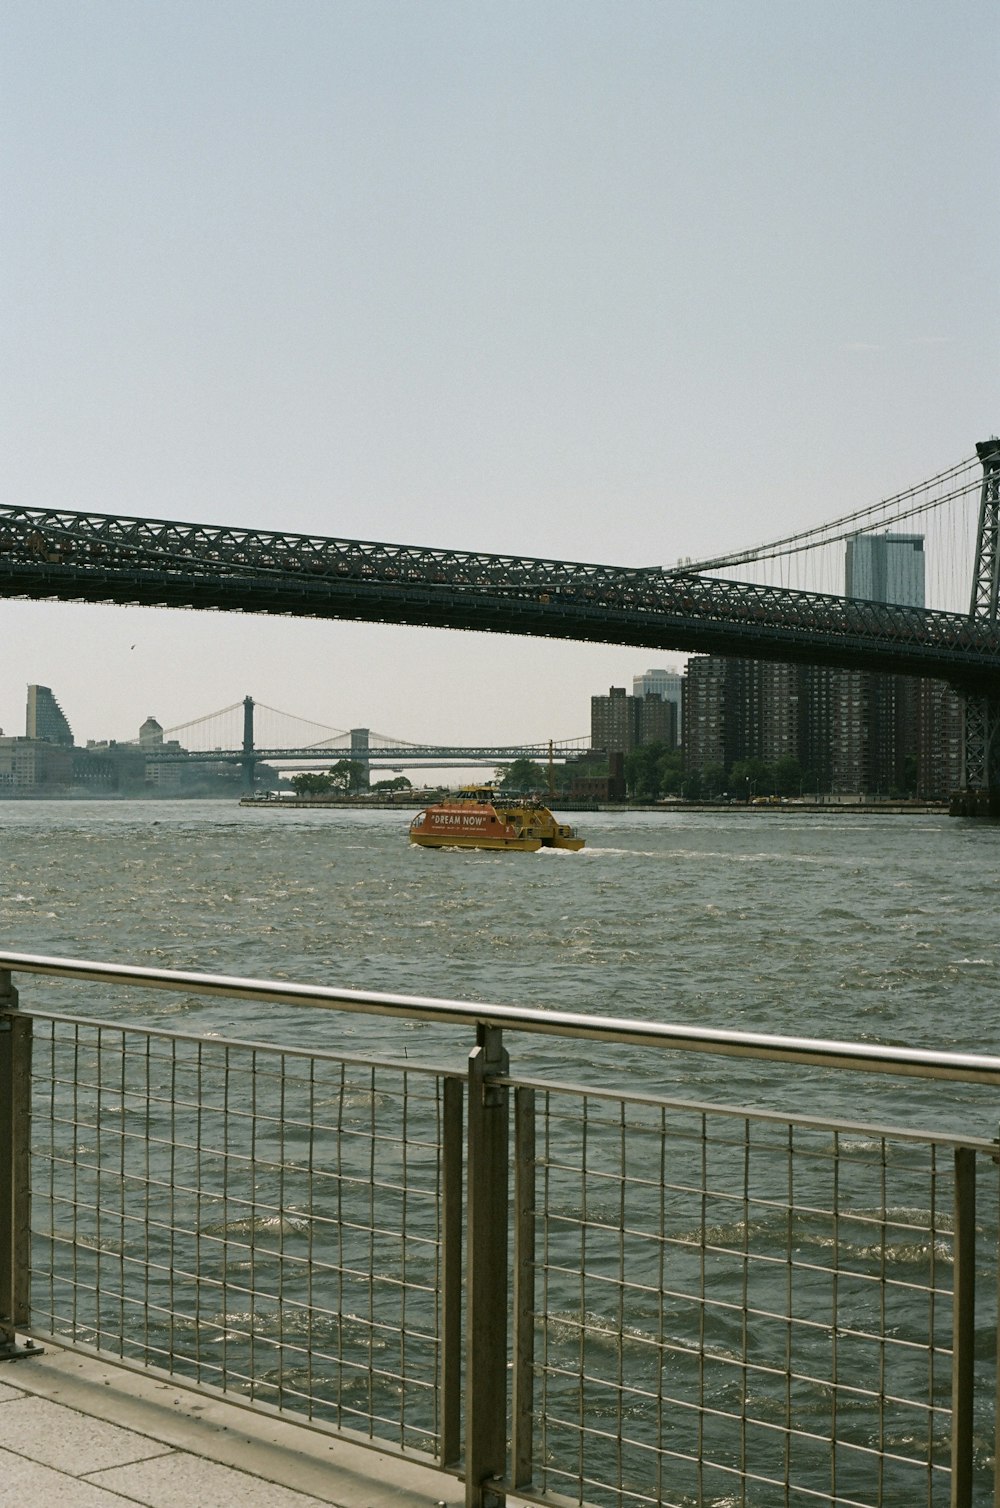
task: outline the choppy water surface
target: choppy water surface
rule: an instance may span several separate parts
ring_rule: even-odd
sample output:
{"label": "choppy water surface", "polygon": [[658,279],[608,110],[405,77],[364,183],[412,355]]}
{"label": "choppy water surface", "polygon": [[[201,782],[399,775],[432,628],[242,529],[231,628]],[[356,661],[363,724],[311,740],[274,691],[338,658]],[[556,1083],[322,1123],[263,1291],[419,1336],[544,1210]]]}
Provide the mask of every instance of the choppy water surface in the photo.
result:
{"label": "choppy water surface", "polygon": [[[500,854],[416,849],[407,843],[408,812],[257,810],[230,803],[0,804],[0,947],[25,952],[797,1035],[1000,1053],[1000,1004],[995,987],[995,912],[1000,882],[1000,832],[933,817],[816,816],[792,812],[596,814],[579,819],[588,847],[581,853]],[[706,1401],[738,1420],[741,1408],[784,1419],[784,1329],[774,1370],[757,1374],[757,1396],[740,1393],[739,1346],[765,1344],[768,1324],[792,1301],[789,1249],[796,1245],[796,1285],[826,1271],[831,1247],[885,1307],[879,1262],[890,1261],[899,1311],[854,1319],[839,1337],[842,1374],[867,1382],[875,1413],[843,1426],[861,1450],[839,1480],[869,1500],[879,1397],[882,1323],[904,1341],[912,1329],[915,1373],[892,1384],[919,1397],[923,1339],[936,1322],[924,1295],[949,1257],[950,1211],[934,1211],[934,1176],[908,1175],[898,1146],[887,1174],[877,1141],[845,1135],[835,1160],[840,1194],[825,1186],[832,1159],[810,1158],[809,1132],[796,1132],[795,1215],[779,1128],[766,1128],[780,1154],[773,1164],[753,1152],[748,1186],[760,1209],[752,1219],[739,1193],[747,1151],[717,1132],[711,1181],[718,1210],[682,1209],[670,1256],[674,1295],[705,1285],[708,1319],[728,1318],[734,1271],[755,1252],[763,1284],[746,1334],[705,1335]],[[793,1109],[839,1120],[995,1133],[1000,1102],[996,1091],[570,1042],[506,1034],[513,1066],[607,1089],[648,1087],[689,1100]],[[154,992],[122,992],[19,975],[23,1003],[216,1035],[462,1064],[470,1034],[398,1021]],[[247,1375],[271,1386],[254,1353],[272,1324],[286,1349],[288,1316],[257,1295],[252,1314],[224,1296],[249,1281],[232,1259],[210,1292],[224,1295],[203,1350],[239,1351]],[[574,1377],[578,1324],[573,1252],[553,1264],[541,1305],[551,1355],[569,1347],[541,1410],[600,1412],[614,1388],[580,1404],[558,1398],[559,1377]],[[650,1206],[631,1235],[629,1335],[657,1360],[664,1333],[656,1265],[663,1250],[639,1239],[663,1214]],[[292,1317],[309,1313],[308,1360],[321,1371],[315,1300],[336,1331],[359,1325],[358,1377],[368,1378],[371,1292],[350,1304],[332,1276],[331,1294],[285,1305]],[[643,1382],[651,1419],[629,1418],[645,1462],[660,1429],[654,1403],[661,1385],[700,1396],[701,1381],[680,1375],[685,1350],[673,1348],[667,1370]],[[296,1205],[295,1186],[252,1185],[244,1207],[266,1196],[290,1223],[278,1246],[308,1240],[313,1193]],[[118,1262],[126,1228],[124,1205],[119,1228],[75,1235],[72,1270],[85,1290],[89,1263]],[[587,1228],[590,1271],[619,1262],[620,1209],[601,1214],[597,1189]],[[807,1326],[797,1376],[819,1375],[795,1405],[814,1408],[819,1441],[830,1409],[821,1331],[812,1356]],[[211,1223],[199,1234],[253,1262],[273,1220]],[[672,1199],[696,1194],[709,1152],[695,1134],[687,1174],[674,1138]],[[101,1152],[96,1117],[89,1142],[69,1151],[108,1166],[105,1199],[123,1198],[113,1132]],[[985,1294],[994,1293],[992,1207],[980,1209]],[[992,1446],[987,1376],[977,1416],[977,1460],[986,1461]],[[344,1224],[337,1226],[363,1244],[347,1267],[376,1261],[364,1234],[371,1212]],[[830,1305],[828,1272],[817,1297],[796,1286],[803,1315],[824,1317]],[[987,1312],[977,1331],[977,1364],[988,1369],[996,1320]],[[346,1396],[337,1361],[329,1360],[332,1419]],[[887,1478],[878,1501],[909,1508],[911,1487],[890,1490]],[[823,1451],[808,1479],[821,1497],[829,1468]],[[947,1461],[947,1414],[942,1412],[932,1453]],[[700,1445],[678,1435],[678,1459],[697,1460]],[[172,1101],[163,1093],[154,1110],[174,1132]],[[176,1242],[159,1256],[161,1276],[180,1261]],[[947,1405],[948,1366],[941,1365],[933,1396]],[[179,1337],[175,1323],[157,1342],[172,1353]],[[607,1331],[588,1311],[592,1345]],[[672,1431],[697,1414],[670,1412]],[[684,1502],[734,1502],[693,1492]],[[613,1451],[597,1468],[614,1481]],[[367,1124],[373,1092],[354,1113]],[[367,1164],[352,1181],[365,1198]],[[709,1304],[716,1276],[726,1303]],[[159,1301],[181,1307],[172,1287]],[[279,1367],[275,1389],[292,1386]],[[169,1202],[165,1169],[156,1184]],[[59,1092],[72,1095],[70,1068]]]}
{"label": "choppy water surface", "polygon": [[[406,812],[259,810],[216,802],[102,803],[4,803],[0,809],[0,942],[21,951],[746,1029],[1000,1052],[1000,1004],[995,987],[995,914],[1000,885],[1000,836],[995,829],[936,817],[734,813],[589,814],[578,821],[588,840],[584,852],[523,854],[421,850],[408,845]],[[286,1009],[260,1016],[227,1002],[148,994],[129,1003],[149,1020],[281,1041],[351,1040],[351,1047],[438,1054],[441,1034],[362,1018],[320,1021]],[[674,1086],[741,1086],[738,1065],[675,1060],[667,1077]],[[73,997],[90,1012],[120,1013],[122,1001],[89,988]],[[566,1047],[536,1041],[515,1045],[537,1062],[565,1062]],[[875,1081],[880,1099],[902,1104],[919,1089]],[[857,1113],[858,1090],[838,1078],[839,1113]],[[54,998],[51,985],[23,980],[23,999]],[[997,1117],[991,1097],[983,1103],[984,1125],[992,1135]],[[619,1061],[623,1077],[641,1070],[638,1054]]]}

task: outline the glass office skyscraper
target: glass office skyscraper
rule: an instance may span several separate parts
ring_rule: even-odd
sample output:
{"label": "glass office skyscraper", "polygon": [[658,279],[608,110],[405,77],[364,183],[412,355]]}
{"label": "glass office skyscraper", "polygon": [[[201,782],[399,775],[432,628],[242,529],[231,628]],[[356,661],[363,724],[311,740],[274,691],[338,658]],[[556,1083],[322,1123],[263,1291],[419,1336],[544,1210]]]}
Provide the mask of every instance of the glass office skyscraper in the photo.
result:
{"label": "glass office skyscraper", "polygon": [[848,538],[846,546],[845,577],[845,596],[866,600],[921,608],[925,607],[925,566],[924,539],[922,535],[880,534],[858,534]]}

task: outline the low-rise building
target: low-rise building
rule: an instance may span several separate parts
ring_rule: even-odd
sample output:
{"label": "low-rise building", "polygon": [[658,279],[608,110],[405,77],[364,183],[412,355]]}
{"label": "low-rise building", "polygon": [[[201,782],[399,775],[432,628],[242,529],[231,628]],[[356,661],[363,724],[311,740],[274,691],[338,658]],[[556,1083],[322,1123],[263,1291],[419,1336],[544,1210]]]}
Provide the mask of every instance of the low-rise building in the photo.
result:
{"label": "low-rise building", "polygon": [[24,794],[36,790],[45,793],[69,789],[73,782],[73,748],[33,738],[12,736],[0,738],[0,789],[16,794]]}

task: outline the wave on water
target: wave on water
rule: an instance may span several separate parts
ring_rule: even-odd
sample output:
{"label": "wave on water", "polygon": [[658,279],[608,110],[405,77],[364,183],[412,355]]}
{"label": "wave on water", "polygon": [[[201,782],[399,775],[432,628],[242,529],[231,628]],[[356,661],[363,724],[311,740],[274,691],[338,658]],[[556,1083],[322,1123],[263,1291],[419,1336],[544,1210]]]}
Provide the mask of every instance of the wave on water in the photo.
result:
{"label": "wave on water", "polygon": [[589,862],[606,858],[655,859],[670,859],[675,857],[676,850],[668,852],[627,848],[589,846],[575,855],[576,859],[583,859]]}
{"label": "wave on water", "polygon": [[655,850],[607,846],[592,844],[575,856],[592,862],[608,858],[655,860],[663,862],[678,862],[758,864],[815,865],[827,868],[833,863],[856,867],[856,860],[847,858],[833,861],[827,856],[795,852],[735,852],[723,850],[697,849],[674,847]]}

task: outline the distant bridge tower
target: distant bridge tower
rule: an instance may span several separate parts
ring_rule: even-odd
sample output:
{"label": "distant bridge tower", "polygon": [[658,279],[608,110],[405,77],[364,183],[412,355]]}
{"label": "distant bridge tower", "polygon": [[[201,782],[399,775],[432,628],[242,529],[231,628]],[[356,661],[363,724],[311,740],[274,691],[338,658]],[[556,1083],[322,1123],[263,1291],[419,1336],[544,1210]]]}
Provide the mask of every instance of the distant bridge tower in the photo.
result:
{"label": "distant bridge tower", "polygon": [[355,728],[350,730],[351,748],[349,757],[363,767],[362,785],[367,788],[370,784],[370,730],[366,728]]}
{"label": "distant bridge tower", "polygon": [[[1000,692],[998,685],[989,690],[966,693],[962,791],[956,794],[952,809],[961,815],[996,816],[1000,814]],[[977,445],[977,454],[983,466],[983,472],[976,555],[969,617],[984,618],[996,626],[1000,617],[1000,438],[994,437]]]}
{"label": "distant bridge tower", "polygon": [[244,717],[241,766],[242,770],[242,782],[244,791],[248,793],[253,791],[255,779],[256,759],[254,751],[254,699],[248,695],[243,700]]}

